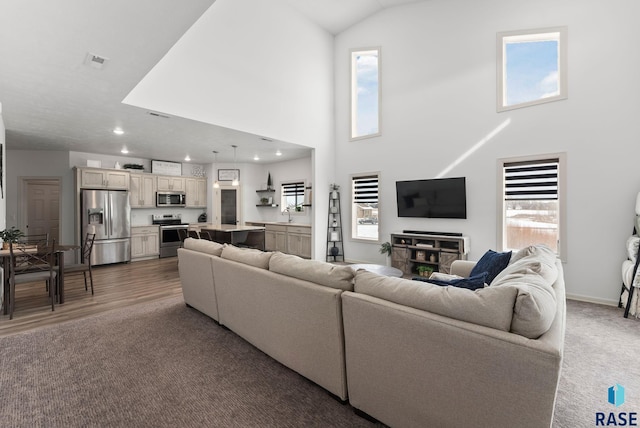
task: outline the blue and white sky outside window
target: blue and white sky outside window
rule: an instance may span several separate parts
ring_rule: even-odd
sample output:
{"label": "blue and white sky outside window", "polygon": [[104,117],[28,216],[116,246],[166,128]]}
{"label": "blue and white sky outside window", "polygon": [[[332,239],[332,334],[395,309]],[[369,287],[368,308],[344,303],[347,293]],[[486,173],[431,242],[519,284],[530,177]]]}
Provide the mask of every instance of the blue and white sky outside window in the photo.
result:
{"label": "blue and white sky outside window", "polygon": [[351,50],[351,124],[350,139],[352,140],[380,135],[380,48],[370,48],[366,49]]}
{"label": "blue and white sky outside window", "polygon": [[567,41],[567,27],[559,27],[555,28],[497,33],[497,111],[502,111],[554,101],[567,98],[567,55],[566,51]]}

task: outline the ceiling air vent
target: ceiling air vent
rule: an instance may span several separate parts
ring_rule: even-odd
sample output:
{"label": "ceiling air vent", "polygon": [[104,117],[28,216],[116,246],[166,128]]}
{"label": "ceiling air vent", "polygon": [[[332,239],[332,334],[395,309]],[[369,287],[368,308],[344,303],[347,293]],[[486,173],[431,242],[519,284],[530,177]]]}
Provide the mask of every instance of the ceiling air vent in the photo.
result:
{"label": "ceiling air vent", "polygon": [[165,115],[157,112],[151,111],[149,111],[146,113],[152,116],[161,118],[166,119],[171,118],[167,115]]}
{"label": "ceiling air vent", "polygon": [[108,58],[91,53],[88,53],[86,58],[85,60],[85,64],[97,69],[102,69],[108,60]]}

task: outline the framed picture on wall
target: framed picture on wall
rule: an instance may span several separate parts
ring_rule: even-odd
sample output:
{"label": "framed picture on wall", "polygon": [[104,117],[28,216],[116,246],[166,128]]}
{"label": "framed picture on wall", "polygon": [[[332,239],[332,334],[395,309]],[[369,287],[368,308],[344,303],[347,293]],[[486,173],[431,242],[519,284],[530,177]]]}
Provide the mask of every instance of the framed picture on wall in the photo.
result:
{"label": "framed picture on wall", "polygon": [[240,170],[238,169],[218,169],[218,180],[221,181],[229,181],[238,180],[239,182],[240,176]]}

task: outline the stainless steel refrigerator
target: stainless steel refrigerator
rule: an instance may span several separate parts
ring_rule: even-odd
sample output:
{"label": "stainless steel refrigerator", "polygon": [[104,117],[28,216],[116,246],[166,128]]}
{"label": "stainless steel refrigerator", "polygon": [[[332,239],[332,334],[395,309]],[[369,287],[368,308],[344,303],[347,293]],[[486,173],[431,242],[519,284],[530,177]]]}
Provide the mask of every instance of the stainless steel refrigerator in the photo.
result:
{"label": "stainless steel refrigerator", "polygon": [[96,233],[91,259],[92,266],[130,261],[131,256],[130,241],[130,212],[129,195],[127,191],[104,190],[83,190],[81,196],[82,238],[88,233]]}

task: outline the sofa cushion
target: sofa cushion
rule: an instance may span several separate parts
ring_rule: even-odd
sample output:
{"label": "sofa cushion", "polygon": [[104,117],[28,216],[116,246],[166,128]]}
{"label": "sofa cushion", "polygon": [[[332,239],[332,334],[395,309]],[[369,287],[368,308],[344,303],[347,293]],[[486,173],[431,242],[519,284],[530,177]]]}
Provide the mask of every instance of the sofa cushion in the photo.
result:
{"label": "sofa cushion", "polygon": [[412,279],[433,284],[441,286],[451,286],[461,288],[465,288],[471,290],[475,290],[486,286],[486,282],[487,272],[482,272],[484,273],[473,276],[465,278],[459,278],[443,279],[433,278],[433,274],[430,278],[426,278],[415,277]]}
{"label": "sofa cushion", "polygon": [[223,247],[223,244],[203,239],[188,238],[184,240],[183,248],[188,249],[205,253],[217,256],[221,255]]}
{"label": "sofa cushion", "polygon": [[276,273],[308,281],[329,287],[349,291],[353,291],[353,283],[354,271],[348,266],[340,266],[320,261],[310,260],[304,259],[294,255],[285,254],[280,252],[275,252],[272,256],[269,262],[269,270]]}
{"label": "sofa cushion", "polygon": [[491,283],[496,276],[508,265],[512,255],[511,251],[500,253],[492,250],[488,250],[475,265],[471,271],[470,276],[474,276],[487,272],[486,282]]}
{"label": "sofa cushion", "polygon": [[555,318],[557,305],[553,284],[558,279],[558,270],[555,263],[556,257],[551,250],[543,246],[532,246],[524,249],[514,256],[514,261],[508,266],[494,279],[489,288],[513,287],[518,290],[511,327],[511,331],[526,337],[534,339],[546,332],[550,327]]}
{"label": "sofa cushion", "polygon": [[243,248],[239,248],[229,244],[225,244],[221,254],[221,257],[225,259],[231,260],[263,269],[269,269],[269,261],[272,255],[272,252],[264,252],[257,249]]}
{"label": "sofa cushion", "polygon": [[402,305],[448,317],[508,332],[512,323],[513,309],[517,293],[517,289],[513,287],[490,287],[479,289],[474,291],[466,289],[453,287],[441,287],[437,285],[404,279],[381,276],[364,270],[359,270],[355,276],[354,291],[376,297]]}

